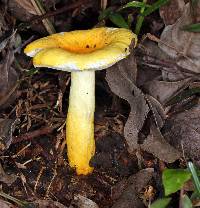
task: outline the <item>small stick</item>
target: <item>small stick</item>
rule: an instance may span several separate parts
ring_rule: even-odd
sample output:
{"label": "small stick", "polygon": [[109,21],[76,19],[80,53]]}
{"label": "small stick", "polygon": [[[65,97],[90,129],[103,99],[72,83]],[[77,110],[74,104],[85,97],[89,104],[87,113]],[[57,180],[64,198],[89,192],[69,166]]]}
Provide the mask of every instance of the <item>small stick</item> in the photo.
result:
{"label": "small stick", "polygon": [[36,182],[34,187],[34,191],[36,194],[37,187],[40,179],[42,175],[44,170],[45,170],[45,168],[43,165],[39,172],[38,177],[37,175]]}
{"label": "small stick", "polygon": [[41,137],[40,136],[49,134],[53,132],[54,128],[52,127],[47,126],[45,127],[44,127],[40,129],[30,132],[24,134],[19,136],[14,137],[12,143],[13,144],[14,144],[18,143],[22,141],[26,141],[31,140],[37,137]]}
{"label": "small stick", "polygon": [[17,157],[23,152],[24,152],[24,150],[28,148],[31,144],[30,142],[29,144],[24,147],[14,155],[12,157],[13,159]]}
{"label": "small stick", "polygon": [[67,11],[72,10],[83,5],[83,4],[88,2],[88,0],[80,0],[78,1],[73,4],[64,6],[61,8],[55,11],[51,12],[35,17],[32,19],[30,21],[31,24],[35,23],[37,21],[41,21],[46,18],[49,17],[57,15],[63,13]]}
{"label": "small stick", "polygon": [[56,172],[57,165],[58,164],[56,164],[53,171],[53,176],[48,187],[47,186],[47,190],[45,194],[45,198],[48,198],[50,190],[51,187],[54,180],[57,175],[57,170]]}

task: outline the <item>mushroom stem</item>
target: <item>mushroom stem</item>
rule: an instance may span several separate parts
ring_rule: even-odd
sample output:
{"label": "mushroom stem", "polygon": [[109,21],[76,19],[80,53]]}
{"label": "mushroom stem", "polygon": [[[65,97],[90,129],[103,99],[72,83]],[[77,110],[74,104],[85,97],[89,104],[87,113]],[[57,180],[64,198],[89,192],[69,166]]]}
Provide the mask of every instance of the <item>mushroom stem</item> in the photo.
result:
{"label": "mushroom stem", "polygon": [[82,174],[85,175],[92,172],[93,168],[89,164],[91,158],[94,154],[95,150],[94,131],[94,122],[95,100],[95,71],[79,71],[75,72],[71,72],[71,85],[70,92],[68,113],[67,118],[66,125],[67,131],[66,129],[67,149],[68,157],[70,166],[75,168],[78,175]]}

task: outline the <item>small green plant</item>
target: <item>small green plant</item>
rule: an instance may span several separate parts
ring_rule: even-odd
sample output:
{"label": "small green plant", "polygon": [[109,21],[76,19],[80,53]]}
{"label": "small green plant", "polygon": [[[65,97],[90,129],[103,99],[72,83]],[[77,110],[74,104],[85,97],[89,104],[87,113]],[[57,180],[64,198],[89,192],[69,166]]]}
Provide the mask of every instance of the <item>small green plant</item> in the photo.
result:
{"label": "small green plant", "polygon": [[126,21],[122,15],[122,11],[123,13],[125,9],[140,9],[138,13],[137,20],[135,28],[135,34],[139,34],[145,17],[149,15],[162,6],[168,2],[170,1],[168,0],[158,0],[154,3],[151,5],[147,4],[147,0],[143,0],[142,2],[138,1],[132,1],[127,3],[116,10],[112,9],[113,8],[108,8],[104,10],[100,13],[99,20],[100,21],[108,19],[113,22],[113,23],[119,27],[126,28],[130,28],[132,21],[131,14],[128,14],[128,17]]}
{"label": "small green plant", "polygon": [[199,201],[200,197],[200,183],[198,175],[199,173],[192,162],[188,162],[188,168],[186,169],[165,169],[162,175],[162,180],[164,188],[165,194],[165,198],[162,198],[157,200],[153,203],[151,204],[150,208],[166,208],[169,203],[170,203],[171,199],[169,196],[170,195],[182,189],[186,181],[192,180],[194,185],[194,190],[190,198],[187,194],[183,193],[183,194],[180,201],[181,205],[180,207],[187,208],[192,208],[193,206],[192,202],[198,199]]}

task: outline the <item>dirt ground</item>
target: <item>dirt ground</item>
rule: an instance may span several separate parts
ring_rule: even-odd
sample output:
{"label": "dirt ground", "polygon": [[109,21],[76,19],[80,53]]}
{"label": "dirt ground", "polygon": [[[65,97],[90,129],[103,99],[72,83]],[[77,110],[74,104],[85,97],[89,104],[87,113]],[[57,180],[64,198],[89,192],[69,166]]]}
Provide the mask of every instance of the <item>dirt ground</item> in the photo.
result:
{"label": "dirt ground", "polygon": [[[199,11],[200,6],[188,13],[188,1],[174,0],[149,15],[145,17],[141,30],[138,36],[138,44],[127,59],[123,60],[106,70],[96,71],[95,108],[95,131],[96,151],[90,162],[94,169],[93,173],[86,176],[78,176],[68,163],[65,137],[65,124],[69,99],[70,81],[70,73],[44,68],[34,68],[30,57],[26,56],[23,51],[25,46],[34,40],[56,32],[90,29],[98,26],[118,27],[111,18],[106,17],[100,20],[101,11],[106,8],[119,13],[119,8],[131,1],[121,0],[100,1],[84,0],[43,0],[43,10],[37,6],[39,1],[15,0],[0,0],[0,153],[0,186],[1,192],[0,207],[53,207],[64,208],[132,208],[149,207],[150,203],[164,195],[161,176],[164,168],[186,168],[186,160],[190,159],[199,166],[200,141],[199,130],[200,111],[199,104],[200,42],[199,33],[190,33],[180,30],[183,23],[188,24],[192,19],[198,22],[200,18]],[[129,27],[133,32],[136,25],[139,8],[128,8],[120,13],[125,20],[130,19]],[[178,207],[179,195],[174,193],[170,207]],[[156,1],[150,0],[148,4],[152,4]]]}

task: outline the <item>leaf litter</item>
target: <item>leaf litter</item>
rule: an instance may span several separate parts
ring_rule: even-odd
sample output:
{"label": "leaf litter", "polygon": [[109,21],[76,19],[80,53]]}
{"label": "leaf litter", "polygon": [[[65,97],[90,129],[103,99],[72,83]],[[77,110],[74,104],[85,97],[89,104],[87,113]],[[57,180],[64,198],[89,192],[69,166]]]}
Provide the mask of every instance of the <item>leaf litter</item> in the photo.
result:
{"label": "leaf litter", "polygon": [[[199,151],[198,146],[198,104],[191,106],[187,105],[187,111],[183,110],[185,106],[197,98],[198,93],[192,94],[189,98],[169,105],[170,100],[174,98],[181,92],[187,92],[192,85],[194,81],[199,82],[195,76],[200,72],[194,66],[198,66],[199,52],[199,46],[195,44],[199,37],[181,30],[180,26],[186,23],[191,23],[192,19],[187,6],[182,1],[176,0],[163,7],[160,11],[166,25],[159,44],[153,44],[146,40],[142,42],[143,46],[128,58],[107,70],[106,79],[112,92],[121,98],[127,101],[130,106],[130,113],[126,104],[120,104],[113,116],[109,109],[111,104],[109,99],[115,96],[101,83],[104,95],[107,99],[103,110],[98,103],[97,109],[101,123],[97,119],[95,132],[97,143],[97,152],[94,158],[95,172],[87,178],[75,177],[66,160],[66,156],[63,150],[65,146],[64,125],[65,106],[68,102],[67,97],[69,89],[69,81],[68,76],[62,80],[62,87],[57,84],[60,76],[58,72],[52,73],[44,70],[38,73],[23,76],[23,82],[14,62],[16,58],[12,47],[9,46],[12,35],[5,37],[1,43],[2,61],[0,67],[2,71],[0,94],[0,132],[2,151],[1,155],[3,188],[16,197],[28,200],[40,207],[101,207],[144,207],[143,197],[138,197],[145,186],[151,184],[155,169],[144,169],[148,163],[145,154],[150,152],[150,158],[156,158],[167,163],[172,163],[184,155],[195,160],[199,164],[198,157]],[[8,9],[15,18],[27,23],[35,14],[29,1],[9,1]],[[89,11],[74,7],[73,19],[82,20],[82,14]],[[43,25],[39,24],[35,27],[31,26],[31,32],[37,31],[41,34],[45,33]],[[23,62],[24,57],[20,53],[17,57],[23,69],[31,67]],[[142,162],[141,166],[143,170],[138,170],[138,151],[141,151]],[[57,2],[50,1],[46,8],[48,12]],[[171,17],[168,12],[173,8],[177,10]],[[8,178],[14,176],[17,171],[21,177],[14,177],[13,181]],[[158,164],[151,161],[149,167],[153,167]],[[65,15],[68,22],[74,22],[71,18]],[[60,24],[58,20],[56,16],[53,24]],[[16,126],[16,116],[19,120],[19,125]],[[20,78],[20,88],[16,87]],[[183,41],[189,42],[184,46]],[[44,196],[49,199],[41,200]],[[126,144],[122,141],[124,136]],[[172,35],[177,40],[172,40]],[[19,180],[23,185],[19,186]],[[19,98],[16,102],[17,95]]]}
{"label": "leaf litter", "polygon": [[[190,71],[198,73],[200,72],[200,37],[198,33],[194,33],[181,30],[183,29],[181,28],[185,25],[191,24],[193,20],[193,17],[190,5],[188,3],[184,6],[184,10],[183,13],[179,19],[172,25],[170,25],[166,26],[161,35],[161,41],[163,41],[159,43],[159,47],[167,54],[174,59],[176,63],[180,66],[189,70]],[[195,8],[197,12],[200,6],[200,5],[199,2]],[[196,14],[199,15],[198,11]]]}

